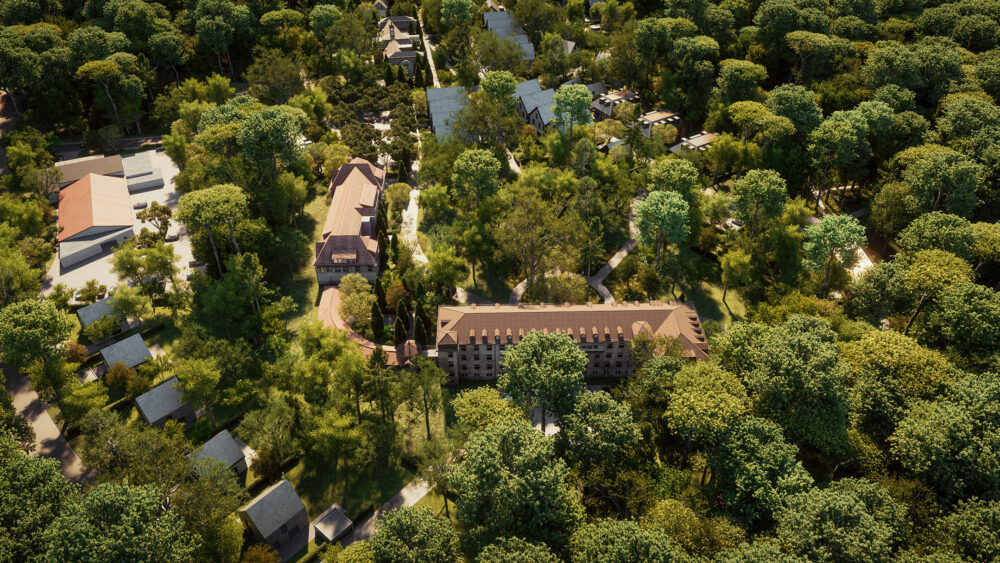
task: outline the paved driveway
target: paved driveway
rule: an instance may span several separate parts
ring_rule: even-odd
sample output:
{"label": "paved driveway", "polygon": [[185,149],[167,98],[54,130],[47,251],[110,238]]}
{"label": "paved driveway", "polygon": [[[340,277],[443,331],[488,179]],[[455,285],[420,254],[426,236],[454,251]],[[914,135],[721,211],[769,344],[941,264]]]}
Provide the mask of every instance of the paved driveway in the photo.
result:
{"label": "paved driveway", "polygon": [[[67,269],[61,267],[57,256],[43,281],[42,294],[48,294],[56,284],[62,283],[71,288],[80,289],[89,279],[96,279],[110,289],[117,285],[118,281],[111,269],[111,251]],[[179,170],[165,153],[149,151],[153,169],[159,168],[163,171],[164,183],[163,187],[130,195],[130,203],[134,205],[141,202],[149,203],[155,201],[175,210],[180,194],[174,190],[173,180]],[[183,279],[190,272],[189,263],[193,259],[190,241],[184,228],[172,220],[169,233],[177,233],[181,236],[178,241],[172,243],[175,253],[180,257],[177,263],[180,270],[180,278]],[[135,219],[135,214],[139,211],[133,209],[134,229],[137,235],[143,227],[153,230],[153,225]]]}
{"label": "paved driveway", "polygon": [[4,366],[7,390],[11,395],[14,409],[30,423],[36,434],[36,445],[31,455],[38,455],[59,460],[63,474],[71,481],[78,482],[89,480],[91,476],[76,453],[61,433],[32,388],[29,380],[14,369]]}

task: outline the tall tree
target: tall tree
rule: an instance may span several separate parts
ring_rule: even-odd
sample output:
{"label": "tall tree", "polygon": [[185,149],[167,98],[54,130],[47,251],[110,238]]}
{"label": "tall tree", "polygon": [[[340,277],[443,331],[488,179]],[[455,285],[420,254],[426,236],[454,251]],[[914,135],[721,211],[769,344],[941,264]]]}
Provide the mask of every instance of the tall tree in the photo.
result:
{"label": "tall tree", "polygon": [[454,472],[453,480],[458,496],[456,503],[460,520],[465,527],[465,536],[471,545],[480,548],[501,538],[515,536],[530,542],[544,543],[559,551],[567,544],[572,530],[583,516],[583,511],[567,482],[568,469],[563,461],[555,456],[553,440],[534,430],[524,421],[504,420],[473,434],[467,443],[465,456]]}
{"label": "tall tree", "polygon": [[809,226],[806,230],[807,241],[803,246],[806,256],[806,263],[813,270],[823,270],[823,280],[820,291],[820,296],[825,297],[831,269],[834,264],[839,263],[845,266],[852,266],[857,258],[857,252],[860,247],[866,244],[865,229],[854,217],[847,215],[825,215],[819,223]]}
{"label": "tall tree", "polygon": [[665,244],[681,244],[690,237],[689,216],[689,205],[679,193],[670,191],[654,191],[636,206],[637,217],[635,221],[641,243],[654,246],[656,257],[656,267],[659,267],[661,251]]}
{"label": "tall tree", "polygon": [[730,514],[746,524],[766,528],[788,497],[812,487],[812,479],[796,459],[797,447],[786,442],[779,427],[773,423],[759,418],[747,418],[736,424],[713,450],[709,460],[720,496]]}
{"label": "tall tree", "polygon": [[434,362],[424,357],[417,357],[415,360],[417,369],[409,372],[402,381],[401,390],[411,409],[419,415],[423,415],[427,439],[431,439],[430,415],[441,410],[443,402],[443,394],[442,387],[448,380],[448,374]]}
{"label": "tall tree", "polygon": [[592,95],[585,85],[579,84],[563,85],[554,93],[552,111],[555,116],[556,123],[563,131],[568,125],[568,132],[571,137],[574,125],[589,123],[591,119],[590,106]]}
{"label": "tall tree", "polygon": [[575,464],[580,464],[586,468],[594,466],[610,468],[624,456],[625,451],[637,444],[641,434],[632,419],[632,412],[628,405],[619,403],[604,391],[598,392],[585,392],[580,395],[572,412],[568,414],[561,420],[558,440],[568,459]]}
{"label": "tall tree", "polygon": [[188,560],[198,545],[196,538],[185,530],[183,519],[171,509],[163,510],[161,493],[155,487],[105,483],[92,489],[83,500],[69,505],[52,522],[43,534],[44,558],[55,560],[92,561],[127,560],[153,560],[178,563]]}
{"label": "tall tree", "polygon": [[536,401],[542,410],[542,422],[544,430],[544,412],[549,411],[561,418],[570,412],[584,386],[583,372],[588,362],[587,356],[568,335],[561,333],[544,333],[537,331],[530,331],[514,346],[501,352],[502,371],[498,378],[498,386],[511,396],[514,402],[529,413]]}
{"label": "tall tree", "polygon": [[901,282],[904,290],[916,305],[904,330],[904,335],[908,333],[919,315],[927,304],[936,300],[947,287],[957,284],[971,281],[973,273],[970,265],[960,258],[948,252],[934,249],[917,251],[908,262],[901,278]]}
{"label": "tall tree", "polygon": [[406,507],[391,511],[378,522],[375,535],[368,541],[373,563],[392,563],[400,561],[419,561],[427,563],[452,563],[459,557],[459,545],[456,533],[450,522],[437,515],[427,507]]}
{"label": "tall tree", "polygon": [[185,403],[204,408],[207,412],[211,428],[215,429],[214,407],[220,396],[219,382],[221,377],[221,371],[214,359],[192,358],[183,358],[173,363],[173,371],[178,380],[178,387]]}
{"label": "tall tree", "polygon": [[482,200],[495,194],[499,185],[500,164],[490,151],[478,149],[469,149],[460,154],[453,164],[452,184],[456,197],[463,201],[474,200],[476,209],[478,209]]}
{"label": "tall tree", "polygon": [[752,170],[732,184],[732,191],[735,204],[742,220],[751,224],[751,239],[756,236],[758,220],[768,220],[778,217],[783,210],[787,194],[785,182],[777,172],[770,170]]}
{"label": "tall tree", "polygon": [[72,325],[67,316],[50,301],[41,301],[27,300],[14,303],[0,310],[0,349],[6,362],[15,367],[23,367],[37,360],[50,359],[61,353],[60,345],[69,338]]}
{"label": "tall tree", "polygon": [[215,237],[216,233],[222,233],[221,228],[228,227],[228,233],[232,237],[234,224],[248,216],[247,201],[246,194],[237,186],[230,184],[221,184],[185,194],[179,199],[177,209],[177,219],[189,227],[196,227],[206,232],[216,261],[219,277],[223,274],[222,263]]}

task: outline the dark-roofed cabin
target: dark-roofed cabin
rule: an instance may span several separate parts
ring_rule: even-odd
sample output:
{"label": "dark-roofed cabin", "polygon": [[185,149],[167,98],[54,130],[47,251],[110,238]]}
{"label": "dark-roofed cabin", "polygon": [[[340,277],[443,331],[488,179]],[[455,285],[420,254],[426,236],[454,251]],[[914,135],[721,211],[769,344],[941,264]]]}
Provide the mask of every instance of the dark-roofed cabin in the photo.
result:
{"label": "dark-roofed cabin", "polygon": [[166,421],[171,419],[190,425],[195,421],[196,417],[194,410],[188,405],[182,401],[181,392],[174,387],[178,382],[178,378],[174,377],[136,398],[135,403],[138,412],[146,422],[153,426],[162,426]]}
{"label": "dark-roofed cabin", "polygon": [[245,455],[239,444],[227,430],[223,430],[207,441],[198,451],[189,454],[195,459],[211,459],[219,462],[239,474],[247,470],[248,466]]}
{"label": "dark-roofed cabin", "polygon": [[286,480],[281,480],[263,491],[255,498],[239,509],[238,515],[257,538],[276,550],[296,538],[301,533],[308,533],[309,522],[305,506],[291,484]]}
{"label": "dark-roofed cabin", "polygon": [[109,368],[117,363],[121,363],[130,368],[134,368],[148,360],[152,357],[149,350],[140,334],[132,334],[132,335],[120,341],[114,343],[100,350],[101,356],[105,363]]}

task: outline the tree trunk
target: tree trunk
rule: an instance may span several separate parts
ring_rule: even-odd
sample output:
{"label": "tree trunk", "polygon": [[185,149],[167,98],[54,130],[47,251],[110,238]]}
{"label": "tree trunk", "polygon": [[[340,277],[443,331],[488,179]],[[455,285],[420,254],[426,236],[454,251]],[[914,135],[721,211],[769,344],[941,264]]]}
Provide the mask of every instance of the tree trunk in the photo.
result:
{"label": "tree trunk", "polygon": [[908,335],[909,331],[916,319],[919,314],[926,303],[927,298],[927,294],[925,292],[921,298],[916,308],[910,317],[904,330],[904,335]]}
{"label": "tree trunk", "polygon": [[427,440],[431,440],[431,431],[429,421],[429,407],[426,392],[424,394],[424,405],[425,425]]}
{"label": "tree trunk", "polygon": [[179,84],[180,82],[179,73],[174,62],[170,60],[170,65],[175,75],[176,83]]}
{"label": "tree trunk", "polygon": [[213,251],[217,266],[218,271],[220,278],[223,276],[223,272],[220,258],[211,228],[209,228],[204,224],[201,226],[206,229]]}
{"label": "tree trunk", "polygon": [[362,414],[360,404],[360,392],[357,390],[355,398],[357,418],[359,426],[362,422]]}
{"label": "tree trunk", "polygon": [[755,206],[754,213],[752,217],[751,232],[751,239],[755,238],[757,219],[759,211],[759,202]]}
{"label": "tree trunk", "polygon": [[219,67],[220,71],[220,75],[225,74],[225,73],[221,60],[221,51],[217,50],[216,52],[217,56],[217,60]]}
{"label": "tree trunk", "polygon": [[830,258],[828,260],[825,270],[823,283],[821,288],[820,297],[825,298],[826,294],[826,290],[828,282],[830,270],[834,259],[835,253],[831,252]]}
{"label": "tree trunk", "polygon": [[943,189],[939,189],[938,193],[936,197],[934,205],[933,210],[938,210],[940,209],[941,201],[943,197]]}
{"label": "tree trunk", "polygon": [[726,304],[726,298],[728,290],[728,283],[723,282],[723,289],[722,300],[723,304]]}
{"label": "tree trunk", "polygon": [[109,83],[106,81],[102,81],[103,86],[106,94],[112,106],[115,117],[115,121],[117,126],[121,127],[120,116],[116,105],[110,92]]}
{"label": "tree trunk", "polygon": [[5,91],[7,95],[11,101],[14,107],[15,112],[18,116],[22,114],[17,102],[16,97],[11,91]]}

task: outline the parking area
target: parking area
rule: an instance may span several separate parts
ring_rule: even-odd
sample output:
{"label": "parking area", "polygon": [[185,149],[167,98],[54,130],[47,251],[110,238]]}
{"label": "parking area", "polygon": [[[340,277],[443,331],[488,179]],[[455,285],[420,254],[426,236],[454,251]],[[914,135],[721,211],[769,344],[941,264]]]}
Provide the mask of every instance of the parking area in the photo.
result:
{"label": "parking area", "polygon": [[[62,267],[57,256],[45,277],[42,288],[42,295],[49,293],[54,286],[61,283],[70,288],[79,289],[89,280],[95,279],[110,289],[117,284],[117,278],[111,270],[111,252],[109,251],[90,259],[67,268]],[[180,195],[175,190],[173,181],[179,170],[165,153],[153,151],[147,151],[151,166],[154,171],[158,169],[162,172],[163,182],[162,187],[131,194],[129,198],[133,214],[134,230],[137,235],[143,227],[154,231],[152,224],[140,222],[134,215],[140,211],[134,207],[142,203],[148,205],[154,201],[175,209]],[[175,253],[179,256],[178,265],[182,280],[190,272],[189,264],[193,259],[190,241],[184,228],[172,219],[168,235],[178,234],[179,239],[171,243]]]}

